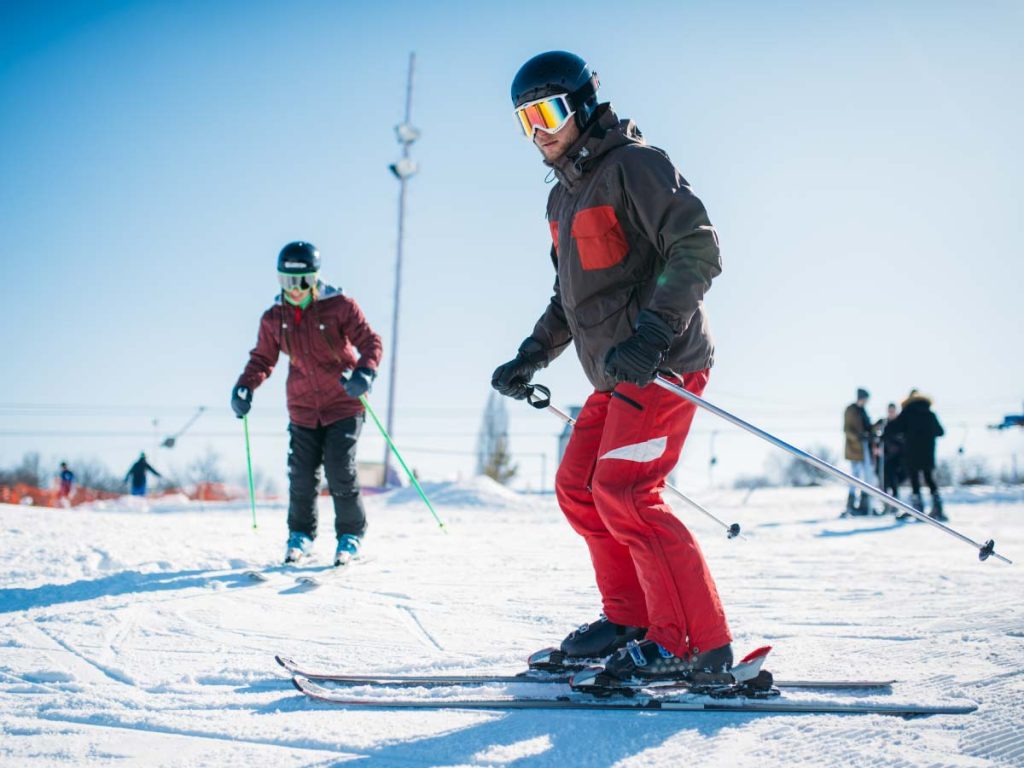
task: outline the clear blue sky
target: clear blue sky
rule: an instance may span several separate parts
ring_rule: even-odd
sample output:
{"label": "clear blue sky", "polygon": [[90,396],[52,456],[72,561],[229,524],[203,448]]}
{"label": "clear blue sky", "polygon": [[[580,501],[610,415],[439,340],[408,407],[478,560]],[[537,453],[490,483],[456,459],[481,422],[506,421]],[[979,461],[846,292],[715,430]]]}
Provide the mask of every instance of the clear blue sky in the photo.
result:
{"label": "clear blue sky", "polygon": [[[228,394],[252,347],[260,314],[275,296],[275,254],[287,240],[308,239],[321,248],[325,276],[356,298],[390,347],[397,183],[386,169],[400,154],[392,129],[402,116],[408,53],[418,54],[412,121],[424,132],[413,152],[423,171],[410,183],[395,437],[426,478],[468,474],[492,369],[511,356],[545,305],[552,281],[544,209],[547,190],[538,152],[520,138],[511,114],[507,85],[523,60],[540,51],[563,47],[585,56],[601,74],[602,94],[670,155],[705,202],[722,242],[725,270],[706,299],[719,353],[706,397],[798,444],[839,448],[841,413],[858,385],[872,389],[871,415],[915,386],[931,393],[950,434],[940,445],[940,457],[964,446],[1001,467],[1024,448],[1022,435],[986,432],[984,425],[1022,408],[1024,371],[1020,348],[1024,233],[1023,68],[1024,11],[1018,2],[589,3],[109,2],[6,3],[0,9],[0,230],[7,295],[0,391],[0,464],[37,449],[48,459],[98,456],[119,472],[144,448],[159,468],[180,467],[212,447],[236,476],[245,465],[240,426],[227,409]],[[710,432],[715,431],[720,478],[762,470],[764,446],[702,413],[680,470],[682,484],[706,483]],[[257,395],[251,421],[257,466],[284,480],[284,363]],[[526,484],[539,484],[543,451],[551,484],[557,422],[510,401],[510,424]],[[562,406],[583,401],[588,387],[571,352],[541,376]],[[158,438],[177,430],[200,404],[210,409],[173,451],[154,449]],[[368,425],[361,458],[379,459],[382,443]],[[390,369],[385,365],[372,398],[383,415]]]}

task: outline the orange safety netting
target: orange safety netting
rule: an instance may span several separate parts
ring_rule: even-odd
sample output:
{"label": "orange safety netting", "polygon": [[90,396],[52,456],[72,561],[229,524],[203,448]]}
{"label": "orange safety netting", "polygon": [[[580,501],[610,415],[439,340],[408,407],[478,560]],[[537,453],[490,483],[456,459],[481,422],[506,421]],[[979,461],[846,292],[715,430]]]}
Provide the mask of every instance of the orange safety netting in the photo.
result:
{"label": "orange safety netting", "polygon": [[[75,506],[100,500],[116,499],[126,494],[114,492],[103,491],[75,485],[67,498],[61,497],[58,489],[42,489],[27,484],[19,483],[12,485],[0,485],[0,503],[11,504],[22,504],[47,507]],[[236,488],[222,483],[202,482],[188,489],[178,489],[166,490],[150,495],[155,497],[177,494],[183,494],[192,500],[211,501],[231,501],[246,497],[246,493]]]}

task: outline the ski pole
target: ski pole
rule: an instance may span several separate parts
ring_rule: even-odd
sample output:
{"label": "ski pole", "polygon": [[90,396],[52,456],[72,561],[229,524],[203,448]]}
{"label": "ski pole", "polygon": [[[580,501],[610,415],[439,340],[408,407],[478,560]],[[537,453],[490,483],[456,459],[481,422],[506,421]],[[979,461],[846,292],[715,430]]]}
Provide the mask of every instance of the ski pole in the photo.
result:
{"label": "ski pole", "polygon": [[242,417],[244,430],[248,476],[249,495],[252,515],[252,526],[254,530],[257,529],[256,511],[255,502],[253,473],[252,468],[250,443],[247,414]]}
{"label": "ski pole", "polygon": [[395,455],[411,482],[437,522],[442,531],[447,533],[446,526],[437,514],[414,474],[409,468],[385,428],[380,421],[364,395],[360,395],[359,400],[370,415],[386,441],[391,450]]}
{"label": "ski pole", "polygon": [[[546,410],[560,418],[565,423],[571,427],[575,426],[576,420],[550,403],[551,395],[550,390],[542,384],[528,385],[529,394],[527,398],[528,403],[539,410]],[[741,528],[738,523],[727,524],[697,502],[690,498],[677,488],[666,482],[666,488],[682,500],[720,525],[726,530],[729,539],[739,536]]]}
{"label": "ski pole", "polygon": [[807,452],[795,447],[718,407],[659,375],[653,383],[699,406],[787,452],[838,480],[855,486],[888,504],[895,506],[909,514],[944,531],[954,537],[978,549],[979,560],[983,561],[992,556],[1008,564],[1013,562],[996,552],[994,540],[990,539],[983,544],[977,542],[933,518],[920,512],[914,508],[866,482],[846,473],[827,462]]}

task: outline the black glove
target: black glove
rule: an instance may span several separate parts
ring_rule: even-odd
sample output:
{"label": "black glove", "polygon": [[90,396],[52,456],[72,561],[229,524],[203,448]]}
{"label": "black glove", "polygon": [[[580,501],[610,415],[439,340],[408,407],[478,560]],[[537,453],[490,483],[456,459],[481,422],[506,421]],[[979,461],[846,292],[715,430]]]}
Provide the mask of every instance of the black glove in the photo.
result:
{"label": "black glove", "polygon": [[642,387],[650,383],[655,377],[657,370],[670,346],[675,334],[669,325],[656,313],[645,309],[639,313],[633,336],[609,350],[605,360],[605,373],[619,382],[627,382]]}
{"label": "black glove", "polygon": [[358,398],[370,392],[372,383],[376,376],[376,372],[370,368],[361,367],[355,369],[347,379],[343,375],[340,380],[341,385],[349,397]]}
{"label": "black glove", "polygon": [[231,407],[237,417],[241,419],[249,412],[252,402],[252,389],[241,385],[238,385],[233,388],[231,399]]}
{"label": "black glove", "polygon": [[527,399],[529,392],[528,384],[536,372],[546,365],[546,350],[540,342],[530,336],[520,346],[516,358],[496,368],[492,375],[491,384],[493,388],[501,394],[519,400]]}

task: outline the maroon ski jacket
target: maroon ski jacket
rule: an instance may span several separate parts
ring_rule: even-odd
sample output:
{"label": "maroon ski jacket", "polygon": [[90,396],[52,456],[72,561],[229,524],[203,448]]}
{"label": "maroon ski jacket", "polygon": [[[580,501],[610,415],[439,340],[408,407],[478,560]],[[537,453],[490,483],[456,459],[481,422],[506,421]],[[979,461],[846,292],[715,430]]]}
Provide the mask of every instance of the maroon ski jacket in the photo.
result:
{"label": "maroon ski jacket", "polygon": [[338,289],[318,283],[318,297],[303,311],[279,299],[261,318],[256,346],[250,351],[250,358],[237,384],[255,390],[272,372],[282,351],[289,356],[290,363],[286,388],[288,410],[291,422],[310,429],[364,412],[362,403],[346,394],[339,381],[341,375],[358,367],[377,370],[382,353],[381,339],[370,327],[357,303]]}

